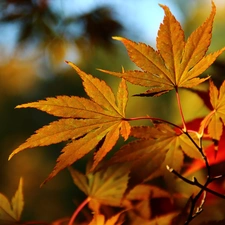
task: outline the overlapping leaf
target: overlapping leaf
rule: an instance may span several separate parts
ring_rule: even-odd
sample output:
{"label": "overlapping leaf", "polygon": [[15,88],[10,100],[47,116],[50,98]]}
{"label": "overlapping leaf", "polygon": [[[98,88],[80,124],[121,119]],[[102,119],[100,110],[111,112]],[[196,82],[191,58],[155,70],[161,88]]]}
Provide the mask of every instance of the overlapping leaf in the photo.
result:
{"label": "overlapping leaf", "polygon": [[[150,203],[155,200],[156,204],[159,209],[161,204],[164,205],[165,201],[163,203],[155,199],[168,199],[170,202],[171,197],[170,193],[163,190],[156,186],[143,184],[140,184],[136,186],[128,193],[123,201],[123,203],[126,207],[126,208],[130,209],[143,218],[148,219],[152,217],[155,211],[155,207]],[[162,211],[160,214],[163,213]]]}
{"label": "overlapping leaf", "polygon": [[213,83],[211,80],[210,83],[209,92],[210,102],[213,108],[209,115],[205,117],[201,124],[201,129],[204,129],[207,125],[208,127],[208,132],[211,138],[218,141],[219,140],[221,136],[223,131],[223,127],[225,124],[225,82],[223,82],[219,90],[217,88]]}
{"label": "overlapping leaf", "polygon": [[[196,147],[188,137],[184,134],[175,132],[169,125],[162,123],[156,125],[153,127],[144,126],[142,127],[132,127],[131,133],[130,135],[139,139],[124,146],[114,155],[110,161],[112,163],[120,163],[129,162],[131,165],[131,175],[137,180],[141,181],[150,179],[156,176],[164,174],[166,170],[167,165],[172,168],[178,171],[180,170],[183,164],[184,153],[193,158],[201,158],[201,155],[198,151]],[[191,136],[194,142],[198,145],[198,139],[194,133]]]}
{"label": "overlapping leaf", "polygon": [[31,148],[39,146],[44,146],[64,141],[71,140],[63,149],[61,154],[57,160],[57,163],[54,169],[47,179],[51,179],[53,177],[60,171],[73,163],[88,153],[97,146],[100,141],[104,140],[94,157],[94,161],[92,169],[94,169],[102,159],[112,148],[116,143],[121,133],[125,140],[128,138],[130,130],[130,126],[128,122],[124,120],[125,114],[125,110],[128,97],[127,87],[124,79],[122,79],[118,89],[117,100],[115,97],[111,89],[105,82],[85,73],[73,64],[69,62],[66,62],[74,68],[81,78],[86,92],[91,99],[88,99],[75,96],[59,96],[55,98],[49,98],[36,102],[19,105],[17,108],[27,108],[27,107],[39,109],[55,116],[62,117],[62,118],[47,125],[36,131],[28,140],[13,151],[9,158],[10,158],[17,153],[27,148]]}
{"label": "overlapping leaf", "polygon": [[214,53],[206,55],[209,46],[211,41],[213,20],[217,9],[212,1],[212,10],[210,16],[200,27],[195,30],[185,42],[184,32],[182,29],[180,24],[172,14],[167,6],[160,5],[164,10],[165,14],[163,22],[160,26],[157,39],[157,50],[155,50],[150,46],[143,43],[136,43],[123,37],[114,37],[114,39],[121,41],[125,46],[131,59],[136,65],[142,69],[142,71],[128,71],[120,73],[103,70],[100,70],[115,76],[121,77],[134,84],[149,87],[150,89],[146,92],[139,95],[145,96],[157,96],[174,89],[181,87],[189,88],[197,85],[209,78],[198,78],[198,76],[206,70],[225,49],[224,48]]}
{"label": "overlapping leaf", "polygon": [[19,182],[19,185],[17,190],[11,201],[11,202],[2,194],[0,192],[0,221],[4,221],[7,223],[12,223],[20,220],[20,217],[24,206],[23,193],[22,191],[23,187],[23,182],[22,177]]}
{"label": "overlapping leaf", "polygon": [[105,216],[101,214],[94,214],[94,216],[92,220],[88,225],[122,225],[123,223],[124,222],[120,222],[118,221],[121,214],[121,212],[113,216],[106,221],[105,218]]}
{"label": "overlapping leaf", "polygon": [[106,169],[103,169],[94,173],[89,173],[85,175],[69,167],[74,182],[77,187],[81,190],[91,199],[89,204],[92,209],[96,212],[98,212],[99,207],[101,204],[106,205],[117,206],[121,206],[121,201],[124,193],[127,187],[128,178],[129,171],[127,166],[123,165],[114,165]]}

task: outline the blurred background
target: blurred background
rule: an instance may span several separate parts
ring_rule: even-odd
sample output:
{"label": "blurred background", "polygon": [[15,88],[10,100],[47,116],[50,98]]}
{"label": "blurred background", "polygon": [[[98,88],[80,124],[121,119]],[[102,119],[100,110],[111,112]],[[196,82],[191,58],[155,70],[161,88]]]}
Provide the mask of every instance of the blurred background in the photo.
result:
{"label": "blurred background", "polygon": [[[73,62],[86,72],[103,79],[116,91],[118,84],[118,79],[99,72],[95,68],[100,68],[120,72],[123,65],[125,70],[136,68],[130,60],[123,45],[116,41],[112,40],[111,36],[122,36],[138,42],[144,42],[154,47],[158,28],[163,19],[163,11],[158,4],[164,4],[170,7],[171,11],[181,23],[187,36],[209,16],[211,8],[211,0],[142,0],[138,1],[132,0],[127,1],[117,0],[0,0],[0,192],[11,198],[17,188],[20,176],[24,177],[24,187],[25,207],[22,219],[27,220],[44,220],[48,222],[71,215],[75,208],[80,202],[82,195],[75,187],[66,169],[40,189],[39,186],[52,170],[63,144],[27,150],[17,155],[8,161],[9,154],[39,128],[56,119],[35,109],[15,109],[16,105],[59,95],[72,95],[85,96],[79,76],[63,61],[68,60]],[[129,101],[127,111],[128,117],[151,115],[179,123],[180,119],[174,99],[174,93],[172,92],[156,99],[132,97]],[[214,0],[217,7],[217,13],[214,26],[212,44],[208,52],[214,51],[225,46],[225,31],[224,27],[225,15],[225,0]],[[194,117],[199,117],[205,114],[204,104],[192,93],[186,98],[187,90],[180,93],[186,119],[190,120]],[[224,80],[225,71],[224,56],[223,54],[206,74],[212,74],[218,85]],[[129,95],[142,92],[147,89],[129,85]],[[80,161],[76,164],[81,167],[85,164],[85,159]],[[135,110],[138,104],[139,111]]]}

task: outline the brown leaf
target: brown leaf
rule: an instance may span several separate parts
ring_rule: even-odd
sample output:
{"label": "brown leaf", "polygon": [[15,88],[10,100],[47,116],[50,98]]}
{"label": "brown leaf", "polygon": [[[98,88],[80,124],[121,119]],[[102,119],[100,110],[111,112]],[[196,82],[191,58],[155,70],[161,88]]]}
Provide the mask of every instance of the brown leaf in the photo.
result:
{"label": "brown leaf", "polygon": [[[201,155],[196,148],[196,147],[189,138],[187,138],[185,134],[176,132],[169,126],[166,124],[160,123],[152,127],[148,126],[132,127],[131,133],[130,135],[138,139],[124,146],[110,159],[109,163],[129,163],[131,167],[131,183],[133,179],[136,182],[146,181],[160,175],[167,173],[166,165],[178,171],[180,170],[183,164],[184,153],[193,158],[201,158]],[[197,144],[198,138],[191,135],[193,139]]]}

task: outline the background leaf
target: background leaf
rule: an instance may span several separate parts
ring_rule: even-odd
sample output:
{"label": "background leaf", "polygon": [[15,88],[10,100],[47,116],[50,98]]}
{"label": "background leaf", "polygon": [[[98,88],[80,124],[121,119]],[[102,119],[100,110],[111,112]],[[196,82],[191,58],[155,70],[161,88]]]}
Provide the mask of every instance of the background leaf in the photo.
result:
{"label": "background leaf", "polygon": [[12,209],[14,213],[16,220],[19,221],[24,207],[23,190],[23,180],[24,179],[20,178],[19,185],[17,190],[15,194],[12,199],[11,203],[12,205]]}
{"label": "background leaf", "polygon": [[13,211],[12,210],[11,205],[8,199],[4,195],[0,193],[0,218],[1,220],[16,221],[16,219]]}
{"label": "background leaf", "polygon": [[[91,199],[90,203],[92,210],[97,211],[100,204],[120,207],[122,198],[125,191],[127,187],[128,178],[129,171],[126,165],[114,165],[109,167],[105,169],[102,169],[94,173],[89,173],[85,176],[87,180],[85,180],[84,176],[74,169],[70,168],[70,172],[72,176],[74,183]],[[92,208],[93,206],[98,208]]]}
{"label": "background leaf", "polygon": [[225,125],[225,115],[224,117],[225,111],[225,83],[224,81],[219,90],[217,88],[213,83],[211,80],[210,85],[209,93],[210,97],[210,101],[212,105],[214,112],[212,115],[208,124],[208,132],[210,136],[211,137],[216,140],[219,140],[222,134],[224,123]]}
{"label": "background leaf", "polygon": [[10,203],[8,199],[4,195],[0,193],[0,223],[1,225],[1,221],[5,221],[7,223],[9,222],[11,225],[13,222],[17,223],[20,219],[21,214],[23,210],[24,204],[22,188],[23,190],[23,180],[24,179],[20,178],[19,185],[17,190],[15,193],[15,194],[12,199],[11,204]]}

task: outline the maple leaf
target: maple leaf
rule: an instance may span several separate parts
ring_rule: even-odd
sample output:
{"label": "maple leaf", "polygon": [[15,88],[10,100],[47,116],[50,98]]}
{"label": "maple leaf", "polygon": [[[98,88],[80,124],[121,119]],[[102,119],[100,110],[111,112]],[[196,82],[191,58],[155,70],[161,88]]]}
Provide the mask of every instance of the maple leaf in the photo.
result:
{"label": "maple leaf", "polygon": [[208,128],[208,133],[211,138],[215,140],[219,141],[223,131],[223,127],[225,123],[225,82],[223,82],[219,90],[217,88],[213,83],[214,82],[210,81],[209,92],[210,102],[212,106],[212,110],[204,119],[201,124],[200,131],[203,131],[207,126]]}
{"label": "maple leaf", "polygon": [[110,218],[106,221],[105,220],[105,216],[101,214],[94,214],[94,216],[92,220],[88,225],[121,225],[124,223],[122,222],[117,221],[119,220],[119,216],[120,217],[122,212],[121,212],[119,213],[118,213]]}
{"label": "maple leaf", "polygon": [[211,42],[213,21],[216,11],[215,5],[212,1],[212,10],[210,15],[206,21],[190,35],[190,36],[185,43],[184,31],[182,29],[180,24],[172,14],[167,6],[161,5],[165,13],[163,22],[160,26],[157,39],[157,50],[155,50],[150,46],[143,43],[137,43],[122,37],[114,37],[114,39],[122,42],[125,46],[131,59],[136,65],[142,69],[142,71],[126,71],[121,73],[104,70],[100,70],[100,71],[119,77],[121,77],[134,84],[151,88],[144,93],[138,95],[143,96],[158,96],[167,92],[173,89],[177,90],[177,87],[190,88],[203,82],[210,77],[200,79],[198,76],[206,70],[225,49],[225,48],[210,54],[206,55],[206,53]]}
{"label": "maple leaf", "polygon": [[100,170],[94,173],[89,173],[85,175],[74,169],[69,168],[71,175],[76,186],[87,195],[90,200],[89,207],[97,213],[101,204],[106,205],[121,207],[121,201],[124,193],[126,189],[129,176],[128,177],[129,172],[128,168],[124,165],[114,165],[104,169]]}
{"label": "maple leaf", "polygon": [[171,197],[170,193],[169,193],[164,190],[163,190],[156,186],[145,184],[140,184],[136,186],[126,195],[126,199],[129,200],[146,200],[150,198],[169,197],[167,198]]}
{"label": "maple leaf", "polygon": [[[133,211],[138,215],[145,219],[148,219],[154,216],[153,214],[156,210],[154,209],[157,207],[151,207],[151,202],[155,200],[157,201],[157,206],[159,209],[161,205],[164,205],[164,203],[160,205],[160,203],[156,200],[159,199],[171,199],[171,194],[163,190],[158,187],[151,185],[143,184],[139,184],[133,188],[125,197],[122,202],[124,206],[128,209],[131,209]],[[162,211],[159,213],[162,214]]]}
{"label": "maple leaf", "polygon": [[41,128],[10,154],[9,159],[22,150],[39,146],[46,146],[64,141],[71,140],[62,150],[62,154],[58,157],[56,165],[51,173],[45,181],[45,182],[55,176],[58,172],[72,164],[95,148],[102,139],[103,143],[94,156],[94,162],[92,167],[92,171],[103,158],[112,148],[116,143],[120,133],[125,140],[128,138],[130,130],[130,126],[128,122],[124,120],[126,107],[128,96],[127,86],[124,78],[120,82],[116,99],[111,89],[105,82],[83,72],[76,66],[70,62],[66,62],[74,68],[81,78],[86,92],[90,99],[74,96],[59,96],[55,98],[48,98],[44,100],[20,105],[16,108],[35,108],[46,112],[54,116],[63,117],[56,121],[53,122],[48,125]]}
{"label": "maple leaf", "polygon": [[11,202],[2,194],[0,192],[0,221],[4,221],[7,223],[19,222],[20,218],[24,205],[23,194],[22,190],[23,186],[23,180],[24,179],[20,178],[19,185],[17,190],[11,201]]}
{"label": "maple leaf", "polygon": [[[133,180],[140,181],[146,181],[160,175],[165,174],[167,165],[172,168],[179,172],[183,164],[184,153],[192,158],[201,158],[201,155],[194,144],[192,142],[184,133],[178,133],[172,129],[169,125],[163,123],[159,123],[152,127],[148,126],[136,127],[132,127],[130,135],[139,139],[125,145],[110,159],[109,163],[122,163],[126,162],[130,163],[131,169],[131,178],[134,177]],[[196,144],[198,143],[198,139],[195,133],[190,133],[191,137]]]}

